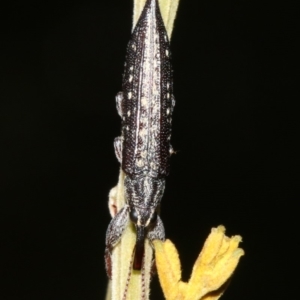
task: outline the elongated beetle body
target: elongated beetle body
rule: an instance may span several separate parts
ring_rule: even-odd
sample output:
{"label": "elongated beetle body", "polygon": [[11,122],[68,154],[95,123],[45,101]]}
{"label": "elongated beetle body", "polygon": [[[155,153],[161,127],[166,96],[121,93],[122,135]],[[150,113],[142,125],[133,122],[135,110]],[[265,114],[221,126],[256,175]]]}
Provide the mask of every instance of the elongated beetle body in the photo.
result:
{"label": "elongated beetle body", "polygon": [[172,74],[170,59],[169,41],[159,8],[158,0],[147,0],[141,15],[134,29],[128,45],[122,87],[122,92],[117,94],[116,99],[118,112],[122,119],[122,135],[114,140],[115,152],[125,174],[124,184],[126,204],[116,215],[109,224],[106,236],[106,269],[110,276],[110,255],[113,248],[120,239],[129,219],[135,224],[137,236],[133,266],[137,270],[141,270],[144,251],[144,242],[146,237],[151,241],[155,239],[164,240],[165,236],[163,224],[157,212],[165,187],[165,178],[169,172],[169,166],[170,156],[173,151],[170,144],[172,116],[174,105]]}

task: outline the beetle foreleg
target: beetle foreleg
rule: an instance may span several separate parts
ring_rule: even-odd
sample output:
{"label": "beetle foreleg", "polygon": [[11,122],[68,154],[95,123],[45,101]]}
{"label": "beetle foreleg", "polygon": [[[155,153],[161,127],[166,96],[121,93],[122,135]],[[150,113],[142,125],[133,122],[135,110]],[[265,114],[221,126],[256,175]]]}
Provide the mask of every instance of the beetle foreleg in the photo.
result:
{"label": "beetle foreleg", "polygon": [[119,92],[116,96],[116,105],[118,113],[122,119],[122,108],[124,96],[123,98],[123,92]]}
{"label": "beetle foreleg", "polygon": [[[165,232],[162,220],[161,219],[158,215],[157,217],[157,220],[155,226],[148,231],[148,235],[147,236],[151,243],[155,239],[163,241],[165,240]],[[156,266],[154,257],[152,261],[151,272],[151,276],[154,276],[156,273]]]}
{"label": "beetle foreleg", "polygon": [[149,229],[147,236],[148,238],[151,242],[156,239],[163,241],[165,240],[165,232],[163,223],[160,217],[158,216],[157,215],[157,220],[155,225],[153,227]]}
{"label": "beetle foreleg", "polygon": [[106,271],[109,278],[111,278],[111,266],[111,255],[113,247],[119,242],[128,222],[129,218],[129,206],[125,205],[116,215],[111,221],[108,227],[106,234],[106,242],[105,257]]}
{"label": "beetle foreleg", "polygon": [[122,164],[122,151],[123,143],[123,139],[120,135],[119,137],[116,137],[114,141],[114,147],[116,156],[120,164]]}

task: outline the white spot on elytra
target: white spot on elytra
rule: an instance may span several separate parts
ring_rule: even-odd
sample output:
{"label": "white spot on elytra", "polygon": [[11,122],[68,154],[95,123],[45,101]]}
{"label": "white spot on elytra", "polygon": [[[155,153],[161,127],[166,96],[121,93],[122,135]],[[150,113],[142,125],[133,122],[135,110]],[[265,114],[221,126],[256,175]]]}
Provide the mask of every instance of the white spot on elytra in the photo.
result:
{"label": "white spot on elytra", "polygon": [[139,133],[140,136],[143,137],[147,134],[147,132],[146,128],[144,128],[140,130]]}
{"label": "white spot on elytra", "polygon": [[135,44],[132,44],[132,48],[135,52],[136,51],[136,47]]}
{"label": "white spot on elytra", "polygon": [[167,83],[167,89],[169,89],[170,85],[171,84]]}
{"label": "white spot on elytra", "polygon": [[164,38],[166,42],[167,40],[167,35],[164,35]]}
{"label": "white spot on elytra", "polygon": [[133,70],[133,66],[131,66],[130,69],[131,72]]}
{"label": "white spot on elytra", "polygon": [[127,115],[129,118],[131,114],[130,110],[128,110]]}
{"label": "white spot on elytra", "polygon": [[169,55],[169,51],[167,49],[166,52],[165,51],[167,58]]}
{"label": "white spot on elytra", "polygon": [[137,166],[139,167],[143,167],[144,165],[143,159],[142,161],[141,159],[137,161]]}
{"label": "white spot on elytra", "polygon": [[155,163],[153,162],[151,162],[150,165],[151,168],[155,170],[157,169],[157,167]]}
{"label": "white spot on elytra", "polygon": [[141,101],[142,106],[147,107],[147,103],[148,105],[147,100],[144,96],[143,98],[142,96]]}
{"label": "white spot on elytra", "polygon": [[152,125],[151,130],[153,132],[157,131],[157,125]]}
{"label": "white spot on elytra", "polygon": [[170,94],[168,92],[167,94],[167,99],[171,98],[170,97]]}
{"label": "white spot on elytra", "polygon": [[127,125],[126,130],[129,130],[129,126],[128,127]]}
{"label": "white spot on elytra", "polygon": [[167,112],[167,115],[169,115],[170,111],[169,107],[166,112]]}
{"label": "white spot on elytra", "polygon": [[132,82],[133,77],[134,76],[130,75],[129,80],[129,82]]}
{"label": "white spot on elytra", "polygon": [[147,156],[147,150],[145,150],[141,152],[141,154],[142,158],[146,158]]}
{"label": "white spot on elytra", "polygon": [[132,93],[130,91],[128,94],[128,99],[131,99],[132,95]]}
{"label": "white spot on elytra", "polygon": [[157,114],[160,108],[160,106],[155,103],[152,108],[152,112],[155,114]]}

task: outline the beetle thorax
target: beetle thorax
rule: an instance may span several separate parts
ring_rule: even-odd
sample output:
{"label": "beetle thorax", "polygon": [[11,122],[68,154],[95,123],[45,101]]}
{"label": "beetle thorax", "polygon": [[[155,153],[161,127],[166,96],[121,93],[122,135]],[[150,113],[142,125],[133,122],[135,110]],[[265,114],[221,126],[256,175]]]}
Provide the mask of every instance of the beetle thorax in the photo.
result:
{"label": "beetle thorax", "polygon": [[125,190],[125,197],[128,204],[131,210],[135,210],[140,217],[142,225],[146,225],[147,221],[155,211],[161,200],[164,191],[165,185],[165,179],[163,178],[158,179],[147,176],[131,176],[127,175],[124,182]]}

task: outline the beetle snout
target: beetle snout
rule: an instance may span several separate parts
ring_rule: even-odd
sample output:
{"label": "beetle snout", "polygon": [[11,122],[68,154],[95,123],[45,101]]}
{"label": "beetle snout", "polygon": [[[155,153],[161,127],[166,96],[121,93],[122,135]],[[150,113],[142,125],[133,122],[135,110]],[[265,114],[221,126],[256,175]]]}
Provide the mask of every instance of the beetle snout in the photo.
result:
{"label": "beetle snout", "polygon": [[143,258],[144,256],[144,251],[145,233],[145,227],[143,226],[136,225],[136,232],[137,236],[136,241],[134,258],[133,265],[133,269],[136,270],[141,270]]}

